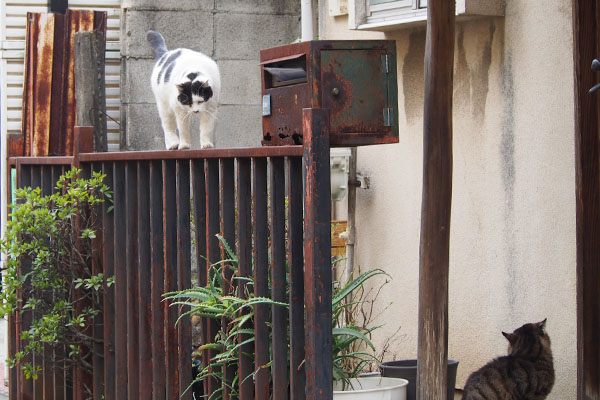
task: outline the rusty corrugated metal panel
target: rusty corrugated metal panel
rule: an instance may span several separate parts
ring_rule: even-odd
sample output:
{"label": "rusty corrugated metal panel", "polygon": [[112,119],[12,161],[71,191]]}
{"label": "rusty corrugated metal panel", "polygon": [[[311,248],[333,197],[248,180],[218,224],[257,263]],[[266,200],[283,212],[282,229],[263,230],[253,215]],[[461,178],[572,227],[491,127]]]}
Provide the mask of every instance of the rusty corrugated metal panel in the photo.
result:
{"label": "rusty corrugated metal panel", "polygon": [[63,101],[58,100],[63,98],[64,89],[62,83],[64,80],[65,71],[64,67],[66,46],[64,46],[65,40],[67,19],[65,15],[56,14],[54,26],[54,44],[52,76],[52,82],[56,82],[59,84],[53,84],[51,93],[53,101],[50,106],[52,118],[50,124],[50,132],[51,138],[49,146],[49,155],[65,155],[63,134],[65,124]]}
{"label": "rusty corrugated metal panel", "polygon": [[25,59],[25,77],[23,95],[23,107],[22,130],[25,135],[25,156],[69,155],[73,154],[73,136],[76,112],[75,106],[74,61],[74,36],[76,32],[96,29],[106,34],[106,22],[107,16],[105,12],[82,10],[68,10],[66,15],[39,13],[27,13],[27,39]]}

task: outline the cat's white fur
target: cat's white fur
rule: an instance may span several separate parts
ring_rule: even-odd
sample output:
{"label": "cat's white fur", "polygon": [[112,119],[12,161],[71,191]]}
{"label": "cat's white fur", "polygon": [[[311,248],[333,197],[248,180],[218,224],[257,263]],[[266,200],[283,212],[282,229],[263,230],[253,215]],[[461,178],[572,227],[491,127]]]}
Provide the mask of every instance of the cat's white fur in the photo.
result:
{"label": "cat's white fur", "polygon": [[[170,150],[181,149],[189,149],[191,145],[190,134],[190,120],[195,113],[200,115],[200,131],[201,149],[214,147],[214,134],[221,82],[218,66],[211,58],[201,53],[187,49],[176,49],[165,53],[163,57],[167,57],[174,52],[181,51],[179,57],[174,61],[174,65],[170,72],[168,81],[164,82],[164,78],[159,83],[159,75],[162,69],[160,59],[155,64],[151,77],[152,88],[156,101],[163,128],[166,148]],[[212,97],[206,101],[193,94],[192,105],[184,105],[178,99],[180,91],[176,85],[191,81],[187,76],[191,73],[198,73],[194,81],[199,81],[204,85],[209,85],[213,93]]]}

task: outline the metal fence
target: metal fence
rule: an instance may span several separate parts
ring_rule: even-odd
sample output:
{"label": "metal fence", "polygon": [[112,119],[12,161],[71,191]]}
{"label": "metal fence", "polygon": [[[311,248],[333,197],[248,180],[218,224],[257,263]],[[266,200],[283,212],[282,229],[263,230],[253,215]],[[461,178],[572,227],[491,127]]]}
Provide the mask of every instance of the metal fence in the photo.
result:
{"label": "metal fence", "polygon": [[[97,267],[108,276],[115,276],[115,285],[105,290],[103,319],[92,333],[99,340],[91,377],[81,371],[47,367],[37,381],[27,380],[17,367],[10,372],[10,399],[85,399],[91,391],[95,399],[192,399],[191,391],[183,393],[192,380],[192,340],[190,319],[186,318],[175,324],[182,310],[163,301],[162,293],[189,288],[193,279],[200,285],[206,285],[210,265],[223,257],[222,244],[215,235],[220,233],[235,250],[239,258],[238,273],[254,277],[255,295],[289,303],[289,311],[281,307],[256,306],[253,324],[255,340],[240,350],[238,371],[223,370],[225,380],[253,375],[252,379],[240,380],[239,399],[331,399],[331,271],[328,113],[323,110],[304,110],[305,145],[260,148],[106,153],[91,153],[91,128],[76,128],[75,149],[73,157],[12,157],[9,164],[17,170],[18,186],[41,187],[44,193],[50,194],[58,176],[72,166],[78,166],[87,174],[97,170],[106,174],[105,182],[113,191],[113,210],[107,202],[102,212],[103,236],[97,240],[102,252]],[[24,313],[10,317],[10,352],[13,356],[21,347],[20,333],[31,323],[31,317]],[[201,323],[202,340],[205,344],[217,328],[215,320],[203,319]],[[204,381],[205,393],[213,393],[222,384],[215,379]],[[34,362],[44,367],[50,363],[43,358]],[[212,355],[206,350],[201,356],[205,363]],[[192,264],[198,265],[197,276],[191,276]]]}

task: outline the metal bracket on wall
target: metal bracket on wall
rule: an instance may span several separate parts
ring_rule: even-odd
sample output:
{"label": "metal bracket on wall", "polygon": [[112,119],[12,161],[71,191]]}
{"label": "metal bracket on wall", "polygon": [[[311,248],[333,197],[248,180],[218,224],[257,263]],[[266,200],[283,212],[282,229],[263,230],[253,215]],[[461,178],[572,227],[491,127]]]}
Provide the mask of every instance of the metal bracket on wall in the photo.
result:
{"label": "metal bracket on wall", "polygon": [[356,186],[354,187],[365,189],[369,189],[370,187],[370,180],[369,176],[362,174],[364,173],[357,172],[356,175],[356,180],[352,182],[353,181],[348,181],[349,185]]}

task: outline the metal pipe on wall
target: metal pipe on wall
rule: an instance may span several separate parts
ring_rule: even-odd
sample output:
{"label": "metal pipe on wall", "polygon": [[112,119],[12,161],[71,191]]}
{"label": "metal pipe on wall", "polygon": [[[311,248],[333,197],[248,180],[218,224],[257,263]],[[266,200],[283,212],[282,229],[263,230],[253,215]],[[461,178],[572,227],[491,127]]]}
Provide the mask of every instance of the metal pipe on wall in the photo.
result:
{"label": "metal pipe on wall", "polygon": [[301,0],[301,40],[306,41],[315,40],[314,19],[314,15],[313,0]]}

